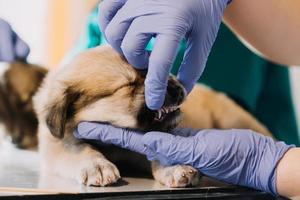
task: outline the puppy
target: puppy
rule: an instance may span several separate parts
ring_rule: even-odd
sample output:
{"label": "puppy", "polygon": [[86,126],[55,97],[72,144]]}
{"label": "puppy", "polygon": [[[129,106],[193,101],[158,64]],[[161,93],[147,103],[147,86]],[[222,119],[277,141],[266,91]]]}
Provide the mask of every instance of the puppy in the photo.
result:
{"label": "puppy", "polygon": [[194,128],[218,128],[222,129],[233,128],[245,128],[252,129],[266,135],[270,135],[268,130],[248,113],[223,94],[214,91],[202,85],[198,85],[185,100],[184,89],[180,83],[173,77],[169,79],[166,98],[162,109],[158,111],[149,110],[145,104],[144,89],[145,73],[137,71],[109,46],[103,46],[88,50],[80,54],[71,62],[67,65],[49,73],[34,99],[34,105],[39,121],[38,131],[39,143],[39,149],[42,160],[41,166],[44,172],[57,174],[63,177],[74,178],[83,184],[97,186],[105,186],[117,182],[120,177],[118,167],[129,168],[130,164],[137,168],[151,172],[156,180],[170,187],[184,187],[188,185],[196,185],[200,179],[197,170],[189,166],[184,165],[170,166],[163,166],[153,161],[151,168],[145,157],[129,151],[110,146],[94,146],[84,141],[75,139],[72,133],[80,121],[98,121],[112,124],[116,126],[146,131],[169,131],[178,126]]}
{"label": "puppy", "polygon": [[47,72],[47,70],[42,67],[22,62],[5,63],[1,61],[0,66],[1,75],[0,73],[0,120],[4,125],[6,133],[10,136],[13,143],[18,147],[28,149],[36,148],[37,144],[37,130],[38,122],[34,112],[32,98],[40,85]]}

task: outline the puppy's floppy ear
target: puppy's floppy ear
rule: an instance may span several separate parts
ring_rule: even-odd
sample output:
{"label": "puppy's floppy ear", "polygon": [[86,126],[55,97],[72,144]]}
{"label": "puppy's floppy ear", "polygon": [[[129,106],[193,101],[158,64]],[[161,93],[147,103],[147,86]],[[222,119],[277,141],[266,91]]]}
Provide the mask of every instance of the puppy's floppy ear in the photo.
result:
{"label": "puppy's floppy ear", "polygon": [[74,103],[80,96],[80,93],[75,93],[71,91],[73,90],[67,89],[63,94],[63,96],[55,101],[49,108],[48,113],[46,117],[46,122],[49,129],[52,135],[56,137],[61,139],[64,137],[65,127],[65,126],[69,119],[71,119],[73,115],[74,116],[75,112]]}

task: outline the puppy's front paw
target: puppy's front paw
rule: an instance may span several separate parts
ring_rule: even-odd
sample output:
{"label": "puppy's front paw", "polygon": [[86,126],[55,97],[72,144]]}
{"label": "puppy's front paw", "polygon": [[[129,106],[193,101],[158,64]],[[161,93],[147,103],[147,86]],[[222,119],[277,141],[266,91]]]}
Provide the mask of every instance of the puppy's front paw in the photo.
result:
{"label": "puppy's front paw", "polygon": [[197,170],[190,166],[184,165],[175,165],[177,166],[166,167],[163,169],[163,173],[159,176],[159,181],[163,184],[169,187],[175,188],[179,187],[194,186],[198,184],[199,182],[199,177],[200,179],[199,173]]}
{"label": "puppy's front paw", "polygon": [[79,178],[80,182],[86,185],[91,186],[105,186],[110,185],[117,182],[121,177],[119,172],[116,166],[112,163],[104,158],[97,158],[92,161],[85,164],[84,165],[81,169],[81,173]]}

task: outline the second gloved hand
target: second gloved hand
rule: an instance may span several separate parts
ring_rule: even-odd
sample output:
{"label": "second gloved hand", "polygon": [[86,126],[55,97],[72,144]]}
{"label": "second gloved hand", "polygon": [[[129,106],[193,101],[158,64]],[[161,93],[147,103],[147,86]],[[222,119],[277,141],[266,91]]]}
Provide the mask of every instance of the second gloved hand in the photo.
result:
{"label": "second gloved hand", "polygon": [[156,160],[165,165],[169,165],[184,164],[192,166],[206,175],[225,182],[250,187],[268,192],[273,194],[277,194],[276,185],[276,167],[279,161],[288,149],[292,147],[282,142],[276,142],[271,138],[261,135],[250,130],[241,130],[237,129],[227,130],[204,130],[182,129],[176,129],[170,134],[159,132],[150,132],[145,134],[125,129],[118,128],[105,124],[86,122],[82,122],[78,126],[74,133],[75,137],[83,139],[90,139],[109,144],[112,144],[146,155],[149,160]]}
{"label": "second gloved hand", "polygon": [[[184,58],[178,74],[179,81],[183,84],[187,92],[190,92],[202,73],[208,56],[217,34],[223,15],[225,9],[230,0],[139,0],[106,0],[99,4],[99,20],[101,28],[109,44],[113,46],[118,52],[124,55],[130,64],[140,69],[149,67],[145,82],[145,93],[146,103],[149,108],[155,110],[159,109],[163,104],[167,86],[169,74],[177,53],[180,42],[185,38],[187,42]],[[155,36],[155,43],[151,55],[145,50],[148,43]]]}
{"label": "second gloved hand", "polygon": [[5,21],[1,19],[0,20],[0,61],[11,62],[17,60],[26,60],[30,50],[28,45],[13,31],[11,26]]}

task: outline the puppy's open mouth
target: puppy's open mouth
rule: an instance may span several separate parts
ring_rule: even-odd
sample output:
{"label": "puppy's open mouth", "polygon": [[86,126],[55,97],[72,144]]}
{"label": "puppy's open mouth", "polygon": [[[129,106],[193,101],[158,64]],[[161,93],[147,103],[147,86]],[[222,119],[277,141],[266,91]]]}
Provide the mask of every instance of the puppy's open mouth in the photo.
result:
{"label": "puppy's open mouth", "polygon": [[172,113],[180,109],[179,106],[172,106],[168,107],[163,107],[159,110],[156,112],[154,120],[159,121],[160,121],[164,120],[167,115]]}

